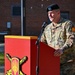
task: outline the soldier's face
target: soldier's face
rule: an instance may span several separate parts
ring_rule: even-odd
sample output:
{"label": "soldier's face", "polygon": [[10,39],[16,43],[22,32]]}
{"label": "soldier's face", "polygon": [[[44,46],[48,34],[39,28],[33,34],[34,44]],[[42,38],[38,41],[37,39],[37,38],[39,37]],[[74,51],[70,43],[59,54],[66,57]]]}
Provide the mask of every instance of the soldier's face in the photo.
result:
{"label": "soldier's face", "polygon": [[57,10],[52,10],[54,11],[49,11],[48,14],[48,16],[51,22],[55,21],[58,17],[59,13],[59,11]]}

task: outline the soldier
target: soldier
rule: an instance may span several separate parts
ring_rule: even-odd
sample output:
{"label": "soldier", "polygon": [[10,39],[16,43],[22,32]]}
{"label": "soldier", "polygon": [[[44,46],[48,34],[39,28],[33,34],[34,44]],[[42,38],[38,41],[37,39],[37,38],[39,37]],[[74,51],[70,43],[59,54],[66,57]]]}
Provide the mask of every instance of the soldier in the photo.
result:
{"label": "soldier", "polygon": [[74,57],[75,53],[74,55],[75,52],[73,48],[73,46],[74,40],[73,42],[74,38],[74,35],[72,31],[72,29],[74,25],[72,21],[62,18],[60,13],[60,9],[58,5],[56,4],[51,4],[53,5],[49,5],[47,8],[47,10],[48,16],[51,22],[50,24],[46,26],[42,34],[41,38],[41,42],[45,42],[45,43],[49,45],[47,46],[53,47],[55,50],[54,55],[56,56],[60,56],[60,63],[61,75],[75,75],[75,68],[74,63],[75,65],[74,61],[75,55]]}

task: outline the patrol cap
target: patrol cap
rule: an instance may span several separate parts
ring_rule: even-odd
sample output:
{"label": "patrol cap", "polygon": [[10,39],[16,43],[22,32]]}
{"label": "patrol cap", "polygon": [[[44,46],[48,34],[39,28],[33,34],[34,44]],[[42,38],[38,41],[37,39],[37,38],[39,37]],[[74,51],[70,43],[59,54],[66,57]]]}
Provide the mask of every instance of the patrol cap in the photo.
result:
{"label": "patrol cap", "polygon": [[56,4],[52,4],[47,7],[47,12],[50,11],[58,9],[60,9],[58,5]]}

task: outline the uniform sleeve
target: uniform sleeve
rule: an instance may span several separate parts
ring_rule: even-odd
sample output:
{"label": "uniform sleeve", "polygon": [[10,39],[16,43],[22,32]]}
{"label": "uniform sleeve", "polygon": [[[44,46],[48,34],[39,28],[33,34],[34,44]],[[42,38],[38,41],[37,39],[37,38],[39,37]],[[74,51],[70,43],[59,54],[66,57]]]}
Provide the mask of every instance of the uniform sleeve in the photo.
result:
{"label": "uniform sleeve", "polygon": [[74,26],[72,22],[70,20],[66,25],[65,27],[66,31],[66,41],[63,47],[63,51],[64,50],[72,46],[74,42],[74,33],[72,31],[73,26]]}
{"label": "uniform sleeve", "polygon": [[46,43],[45,33],[43,31],[40,41]]}

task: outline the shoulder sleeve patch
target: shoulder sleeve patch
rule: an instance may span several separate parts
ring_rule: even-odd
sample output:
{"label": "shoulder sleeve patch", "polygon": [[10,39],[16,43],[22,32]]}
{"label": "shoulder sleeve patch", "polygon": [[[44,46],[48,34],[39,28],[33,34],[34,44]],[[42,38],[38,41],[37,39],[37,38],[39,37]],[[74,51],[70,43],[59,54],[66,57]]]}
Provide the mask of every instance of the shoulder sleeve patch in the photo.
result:
{"label": "shoulder sleeve patch", "polygon": [[72,30],[72,32],[75,32],[75,27],[73,27]]}

